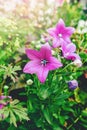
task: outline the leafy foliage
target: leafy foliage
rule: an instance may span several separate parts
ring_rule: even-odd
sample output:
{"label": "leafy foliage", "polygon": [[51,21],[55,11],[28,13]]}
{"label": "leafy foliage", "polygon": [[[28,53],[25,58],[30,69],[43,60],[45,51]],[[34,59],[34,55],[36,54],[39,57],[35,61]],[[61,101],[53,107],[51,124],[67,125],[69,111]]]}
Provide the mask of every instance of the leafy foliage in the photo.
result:
{"label": "leafy foliage", "polygon": [[[77,28],[79,19],[87,20],[86,19],[87,16],[83,13],[82,8],[79,3],[69,4],[65,4],[61,7],[56,7],[56,4],[50,5],[47,4],[47,1],[45,1],[42,6],[39,6],[39,3],[37,3],[36,10],[30,11],[30,14],[28,18],[28,12],[26,4],[22,9],[19,5],[16,9],[18,16],[16,13],[9,17],[1,17],[0,20],[0,94],[5,93],[4,90],[5,85],[9,86],[7,95],[12,93],[12,89],[15,89],[16,93],[15,96],[13,94],[12,100],[6,104],[5,101],[0,99],[0,104],[6,105],[0,111],[0,128],[1,130],[5,129],[10,130],[56,130],[87,130],[87,90],[83,82],[84,79],[87,84],[87,75],[86,77],[87,69],[87,33],[80,34]],[[65,66],[57,71],[50,72],[47,79],[45,84],[40,83],[35,75],[31,75],[23,74],[22,69],[27,61],[25,54],[25,47],[39,49],[42,44],[44,44],[44,38],[40,35],[47,36],[46,32],[47,28],[53,26],[57,23],[59,18],[63,18],[67,26],[73,26],[77,29],[71,38],[72,42],[76,45],[77,49],[77,53],[80,55],[83,65],[81,68],[75,67],[71,62],[66,60],[62,58],[61,59],[64,65]],[[67,82],[74,79],[77,79],[79,83],[79,88],[72,91],[68,88]],[[62,52],[54,48],[53,55],[60,59],[61,53]],[[26,96],[25,102],[21,103],[22,100],[13,99],[15,97],[20,97],[24,98]],[[26,82],[30,79],[32,81],[31,85]],[[23,10],[26,9],[24,14],[20,11]],[[49,11],[50,9],[52,9],[50,14]],[[21,88],[19,93],[18,88]],[[82,75],[84,77],[80,80]]]}
{"label": "leafy foliage", "polygon": [[5,75],[3,76],[4,80],[8,77],[10,77],[13,81],[14,83],[15,81],[15,80],[17,77],[17,72],[15,72],[21,69],[20,66],[14,66],[13,68],[11,64],[7,65],[9,66],[1,65],[0,66],[0,74]]}
{"label": "leafy foliage", "polygon": [[0,114],[4,116],[4,118],[8,123],[8,120],[10,124],[14,124],[15,127],[17,127],[17,123],[15,123],[19,120],[20,121],[25,120],[29,120],[29,119],[27,115],[27,109],[23,107],[21,103],[16,99],[12,101],[8,104],[8,105],[1,110],[0,109]]}

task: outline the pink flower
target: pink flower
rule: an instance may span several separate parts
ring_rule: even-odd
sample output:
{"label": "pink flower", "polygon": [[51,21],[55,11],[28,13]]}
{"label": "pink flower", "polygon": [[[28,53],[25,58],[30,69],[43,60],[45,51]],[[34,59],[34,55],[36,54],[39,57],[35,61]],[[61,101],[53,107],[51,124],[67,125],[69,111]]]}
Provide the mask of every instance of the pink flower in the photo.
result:
{"label": "pink flower", "polygon": [[62,45],[63,41],[66,41],[68,43],[72,42],[70,41],[70,37],[74,32],[75,29],[72,27],[66,27],[64,21],[61,19],[60,19],[55,28],[51,28],[47,30],[49,34],[53,37],[53,47],[55,48],[61,46],[61,43]]}
{"label": "pink flower", "polygon": [[40,51],[38,51],[30,49],[26,49],[26,53],[28,57],[31,61],[26,64],[23,70],[24,73],[28,73],[33,74],[35,73],[38,77],[38,78],[42,84],[43,83],[44,83],[47,77],[48,73],[50,70],[54,70],[60,67],[62,67],[62,63],[56,59],[56,58],[52,56],[51,48],[47,42],[46,44],[41,47]]}
{"label": "pink flower", "polygon": [[3,104],[0,104],[0,109],[1,109],[5,106]]}
{"label": "pink flower", "polygon": [[66,59],[72,60],[76,60],[79,59],[80,61],[80,59],[79,55],[75,53],[76,49],[76,46],[72,43],[67,44],[66,42],[63,42],[61,47],[63,55]]}

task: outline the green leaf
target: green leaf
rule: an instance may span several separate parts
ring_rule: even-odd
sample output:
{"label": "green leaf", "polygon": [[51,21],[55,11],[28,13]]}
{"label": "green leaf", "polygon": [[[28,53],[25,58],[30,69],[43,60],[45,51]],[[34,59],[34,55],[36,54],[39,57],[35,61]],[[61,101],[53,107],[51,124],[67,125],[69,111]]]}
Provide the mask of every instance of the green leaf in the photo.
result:
{"label": "green leaf", "polygon": [[25,120],[29,120],[28,114],[27,113],[27,109],[23,107],[22,103],[19,102],[19,100],[14,100],[10,102],[9,105],[8,105],[1,110],[0,113],[3,114],[6,119],[10,120],[10,124],[14,124],[15,127],[17,127],[17,121],[19,120],[20,121]]}
{"label": "green leaf", "polygon": [[18,116],[20,121],[22,121],[24,119],[25,120],[29,120],[28,116],[27,118],[27,113],[24,113],[26,112],[19,110],[15,109],[13,110],[16,115]]}
{"label": "green leaf", "polygon": [[82,111],[82,116],[83,116],[87,117],[87,107],[86,109]]}
{"label": "green leaf", "polygon": [[81,125],[85,127],[86,128],[87,128],[87,124],[81,123]]}
{"label": "green leaf", "polygon": [[64,130],[60,127],[54,127],[53,130]]}
{"label": "green leaf", "polygon": [[47,121],[51,126],[52,124],[52,117],[50,113],[48,108],[44,108],[43,111],[44,116]]}
{"label": "green leaf", "polygon": [[42,86],[41,87],[39,90],[39,94],[38,92],[39,97],[45,100],[46,99],[50,96],[51,93],[49,88],[44,88],[46,87]]}
{"label": "green leaf", "polygon": [[16,121],[16,117],[12,111],[10,111],[10,124],[14,124],[15,127],[17,127]]}
{"label": "green leaf", "polygon": [[9,117],[10,112],[5,110],[4,112],[4,116],[5,118]]}
{"label": "green leaf", "polygon": [[59,120],[61,125],[64,125],[65,121],[65,120],[64,116],[59,116]]}

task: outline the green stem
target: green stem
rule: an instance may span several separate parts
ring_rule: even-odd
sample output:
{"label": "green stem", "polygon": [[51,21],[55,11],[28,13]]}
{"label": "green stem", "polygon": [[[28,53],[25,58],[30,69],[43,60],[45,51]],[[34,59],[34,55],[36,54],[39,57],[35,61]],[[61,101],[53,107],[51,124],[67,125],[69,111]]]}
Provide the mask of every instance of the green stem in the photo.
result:
{"label": "green stem", "polygon": [[5,80],[1,83],[0,88],[0,95],[2,95],[2,89],[5,82]]}
{"label": "green stem", "polygon": [[63,68],[61,72],[65,70],[65,69],[71,65],[72,65],[72,61],[71,63],[67,65]]}

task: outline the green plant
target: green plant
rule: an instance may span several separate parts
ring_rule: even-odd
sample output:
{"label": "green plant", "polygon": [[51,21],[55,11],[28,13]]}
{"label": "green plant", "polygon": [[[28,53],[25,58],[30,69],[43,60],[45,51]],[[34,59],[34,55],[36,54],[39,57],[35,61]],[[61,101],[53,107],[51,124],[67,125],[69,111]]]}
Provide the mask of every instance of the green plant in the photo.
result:
{"label": "green plant", "polygon": [[21,103],[16,99],[14,100],[9,102],[9,104],[2,109],[0,110],[0,114],[3,115],[4,119],[2,120],[6,119],[4,120],[10,123],[10,124],[14,124],[15,127],[17,127],[17,122],[20,121],[21,122],[23,120],[27,120],[28,122],[29,118],[27,114],[27,109],[23,107],[23,104]]}

